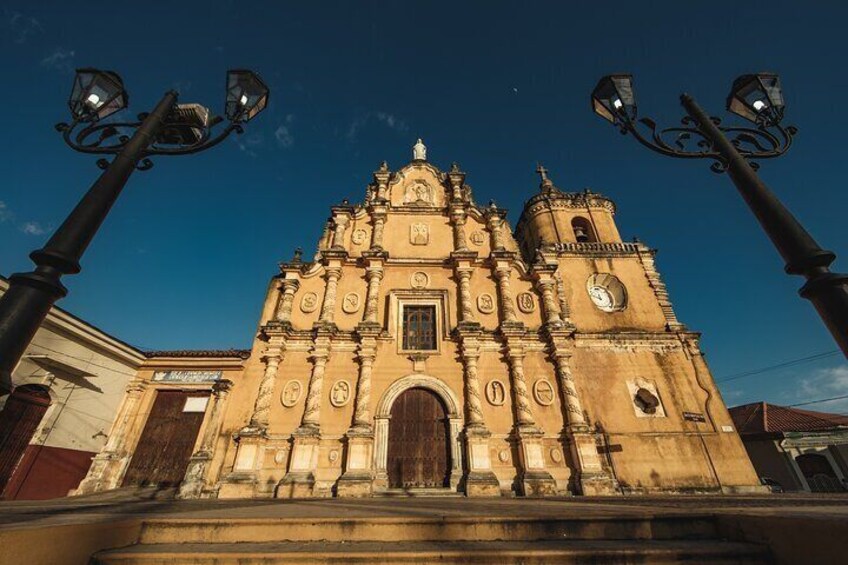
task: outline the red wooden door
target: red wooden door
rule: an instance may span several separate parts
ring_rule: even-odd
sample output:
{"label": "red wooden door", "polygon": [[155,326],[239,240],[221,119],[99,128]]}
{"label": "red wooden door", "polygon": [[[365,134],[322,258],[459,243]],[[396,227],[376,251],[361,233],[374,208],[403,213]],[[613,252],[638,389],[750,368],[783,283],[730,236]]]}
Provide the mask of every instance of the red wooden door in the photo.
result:
{"label": "red wooden door", "polygon": [[42,419],[50,403],[49,393],[40,386],[24,385],[14,389],[0,413],[0,496],[2,496],[20,462],[23,455]]}
{"label": "red wooden door", "polygon": [[423,389],[410,389],[400,395],[392,405],[389,433],[387,464],[390,488],[433,487],[444,487],[448,478],[449,460],[448,422],[445,408],[441,401],[433,392]]}
{"label": "red wooden door", "polygon": [[175,486],[183,480],[205,412],[184,412],[187,399],[191,397],[208,396],[208,393],[189,393],[182,391],[159,391],[123,481],[123,485],[148,485]]}

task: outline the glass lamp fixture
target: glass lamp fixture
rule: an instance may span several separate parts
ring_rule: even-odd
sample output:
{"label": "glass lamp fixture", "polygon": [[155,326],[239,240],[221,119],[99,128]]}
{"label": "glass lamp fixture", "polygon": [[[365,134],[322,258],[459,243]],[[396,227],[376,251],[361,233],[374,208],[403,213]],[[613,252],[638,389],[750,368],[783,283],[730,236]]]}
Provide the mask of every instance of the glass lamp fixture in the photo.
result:
{"label": "glass lamp fixture", "polygon": [[637,110],[632,82],[632,75],[626,74],[606,75],[599,81],[592,94],[592,106],[595,113],[614,124],[622,120],[632,121],[636,118]]}
{"label": "glass lamp fixture", "polygon": [[784,103],[779,76],[773,73],[745,74],[735,79],[727,99],[727,110],[752,122],[766,126],[776,124],[783,118]]}
{"label": "glass lamp fixture", "polygon": [[76,71],[72,92],[69,101],[69,107],[74,118],[80,121],[98,121],[128,106],[128,96],[124,88],[122,80],[116,73],[89,68],[84,68]]}
{"label": "glass lamp fixture", "polygon": [[247,122],[264,110],[268,103],[269,89],[262,79],[253,71],[239,69],[227,71],[227,91],[225,109],[225,114],[231,122]]}

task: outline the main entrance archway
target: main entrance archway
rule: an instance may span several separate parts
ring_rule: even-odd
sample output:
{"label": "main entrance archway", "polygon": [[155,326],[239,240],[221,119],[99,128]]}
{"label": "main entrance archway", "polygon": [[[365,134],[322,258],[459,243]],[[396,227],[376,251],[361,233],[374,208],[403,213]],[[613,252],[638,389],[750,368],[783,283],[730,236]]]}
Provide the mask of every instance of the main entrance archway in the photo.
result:
{"label": "main entrance archway", "polygon": [[411,388],[402,393],[393,404],[390,418],[387,463],[389,488],[441,488],[446,486],[449,475],[449,424],[445,407],[434,392],[422,388]]}
{"label": "main entrance archway", "polygon": [[457,490],[462,474],[462,462],[463,452],[460,442],[460,435],[462,428],[461,406],[456,395],[446,383],[437,378],[428,375],[417,373],[399,379],[393,382],[383,394],[377,404],[375,412],[374,449],[375,489],[384,489],[390,487],[389,474],[389,458],[390,424],[395,418],[395,405],[407,391],[417,389],[433,395],[436,401],[444,411],[447,430],[445,440],[447,444],[446,464],[447,470],[447,478],[443,484],[453,490]]}

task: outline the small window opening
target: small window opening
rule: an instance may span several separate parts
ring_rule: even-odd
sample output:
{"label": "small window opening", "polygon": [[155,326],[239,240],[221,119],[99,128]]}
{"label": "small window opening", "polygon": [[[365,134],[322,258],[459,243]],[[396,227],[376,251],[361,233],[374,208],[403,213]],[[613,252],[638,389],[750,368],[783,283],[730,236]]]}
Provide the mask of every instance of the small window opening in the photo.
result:
{"label": "small window opening", "polygon": [[436,333],[435,329],[436,315],[435,306],[431,305],[421,306],[416,306],[410,305],[403,308],[403,348],[406,350],[417,350],[432,351],[437,349],[436,344]]}

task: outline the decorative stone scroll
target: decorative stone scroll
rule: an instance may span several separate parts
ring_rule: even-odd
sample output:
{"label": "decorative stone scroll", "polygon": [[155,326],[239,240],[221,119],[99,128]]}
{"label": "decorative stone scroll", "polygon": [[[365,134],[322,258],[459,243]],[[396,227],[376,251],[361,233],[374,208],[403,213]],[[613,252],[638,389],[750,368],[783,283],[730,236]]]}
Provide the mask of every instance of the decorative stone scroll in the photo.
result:
{"label": "decorative stone scroll", "polygon": [[351,292],[346,294],[342,302],[342,310],[346,313],[355,313],[360,309],[361,301],[359,294]]}
{"label": "decorative stone scroll", "polygon": [[342,407],[348,404],[351,398],[351,386],[349,382],[345,380],[339,380],[332,386],[330,393],[330,402],[335,407]]}
{"label": "decorative stone scroll", "polygon": [[487,293],[483,293],[478,296],[477,301],[477,307],[480,312],[485,314],[489,314],[493,312],[495,308],[495,301],[492,295]]}
{"label": "decorative stone scroll", "polygon": [[291,380],[286,383],[283,389],[281,396],[281,402],[284,407],[289,408],[294,407],[302,396],[303,388],[302,384],[296,380]]}
{"label": "decorative stone scroll", "polygon": [[305,313],[310,313],[315,311],[318,307],[319,302],[317,293],[313,292],[308,292],[303,295],[301,300],[300,309]]}
{"label": "decorative stone scroll", "polygon": [[502,381],[494,379],[487,383],[485,391],[488,402],[494,406],[501,406],[505,403],[506,397],[506,387]]}
{"label": "decorative stone scroll", "polygon": [[535,381],[533,388],[533,395],[537,403],[544,406],[548,406],[553,403],[555,396],[555,392],[553,387],[547,379],[542,378]]}
{"label": "decorative stone scroll", "polygon": [[519,310],[524,313],[531,313],[535,311],[536,307],[536,303],[534,298],[532,294],[528,292],[523,292],[518,294],[517,298],[517,302]]}

